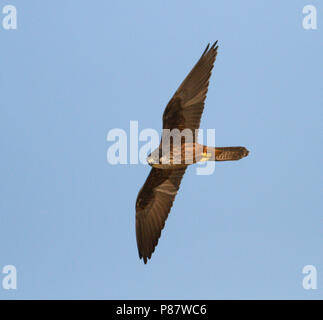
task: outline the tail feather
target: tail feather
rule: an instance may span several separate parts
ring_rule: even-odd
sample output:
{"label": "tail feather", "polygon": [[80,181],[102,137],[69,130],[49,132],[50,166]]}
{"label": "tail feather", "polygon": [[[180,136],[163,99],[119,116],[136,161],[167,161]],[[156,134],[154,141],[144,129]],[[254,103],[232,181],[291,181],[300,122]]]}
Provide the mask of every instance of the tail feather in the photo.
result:
{"label": "tail feather", "polygon": [[215,160],[218,161],[224,161],[239,160],[244,157],[246,157],[249,153],[249,151],[244,147],[239,147],[218,147],[214,148],[215,154]]}

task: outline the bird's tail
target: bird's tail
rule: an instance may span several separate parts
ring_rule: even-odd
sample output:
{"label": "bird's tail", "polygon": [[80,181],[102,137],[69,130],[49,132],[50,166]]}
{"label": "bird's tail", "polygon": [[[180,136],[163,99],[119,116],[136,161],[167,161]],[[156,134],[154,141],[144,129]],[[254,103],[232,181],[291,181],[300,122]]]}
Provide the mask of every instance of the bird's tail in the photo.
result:
{"label": "bird's tail", "polygon": [[244,157],[246,157],[249,153],[249,151],[244,147],[239,146],[237,147],[215,147],[217,148],[204,146],[203,149],[203,155],[200,161],[226,161],[239,160]]}

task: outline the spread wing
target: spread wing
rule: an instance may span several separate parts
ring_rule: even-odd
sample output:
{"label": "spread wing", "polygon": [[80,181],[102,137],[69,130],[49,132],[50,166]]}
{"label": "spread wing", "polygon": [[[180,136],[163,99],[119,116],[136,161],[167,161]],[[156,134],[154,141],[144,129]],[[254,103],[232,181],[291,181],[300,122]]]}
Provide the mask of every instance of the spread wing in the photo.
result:
{"label": "spread wing", "polygon": [[139,257],[144,259],[144,263],[147,263],[147,258],[150,259],[152,254],[154,251],[169,213],[178,190],[180,186],[181,181],[187,167],[182,167],[177,169],[162,169],[152,168],[148,177],[144,185],[139,192],[136,202],[136,234]]}
{"label": "spread wing", "polygon": [[163,129],[171,129],[178,128],[180,131],[187,128],[192,130],[194,135],[194,130],[199,128],[201,116],[204,108],[204,103],[208,89],[209,80],[215,59],[216,59],[218,45],[216,47],[217,41],[211,47],[207,46],[199,60],[177,90],[166,107],[163,116]]}

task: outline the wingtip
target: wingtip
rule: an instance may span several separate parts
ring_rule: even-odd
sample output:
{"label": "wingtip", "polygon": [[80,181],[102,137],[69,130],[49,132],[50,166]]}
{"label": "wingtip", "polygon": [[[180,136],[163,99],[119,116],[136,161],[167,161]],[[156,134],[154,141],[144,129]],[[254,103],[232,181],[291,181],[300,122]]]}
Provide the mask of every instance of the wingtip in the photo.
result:
{"label": "wingtip", "polygon": [[202,55],[202,56],[208,51],[210,44],[211,43],[208,43],[205,50],[204,51]]}
{"label": "wingtip", "polygon": [[144,264],[147,264],[147,256],[143,256],[139,250],[138,249],[139,257],[140,260],[143,259]]}
{"label": "wingtip", "polygon": [[207,44],[207,46],[202,55],[203,56],[210,50],[208,49],[212,50],[212,49],[216,51],[217,51],[218,47],[217,45],[218,41],[217,39],[212,45],[210,48],[210,43]]}
{"label": "wingtip", "polygon": [[218,41],[219,40],[215,41],[211,47],[213,49],[216,51],[217,51],[218,47],[217,43],[218,45]]}

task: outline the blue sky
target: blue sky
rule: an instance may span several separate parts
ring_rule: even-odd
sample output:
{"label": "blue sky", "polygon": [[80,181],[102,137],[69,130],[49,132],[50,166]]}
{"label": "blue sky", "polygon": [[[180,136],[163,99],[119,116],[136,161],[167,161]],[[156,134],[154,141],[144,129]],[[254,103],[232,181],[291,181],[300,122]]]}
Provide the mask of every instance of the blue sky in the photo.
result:
{"label": "blue sky", "polygon": [[[70,298],[114,299],[322,299],[323,275],[322,240],[322,105],[323,99],[322,66],[322,29],[323,5],[319,0],[267,1],[79,1],[12,1],[0,1],[0,8],[7,4],[16,5],[18,30],[5,30],[0,26],[1,51],[0,97],[0,268],[11,263],[17,268],[17,290],[5,290],[0,286],[0,299]],[[105,158],[111,142],[106,141],[107,132],[115,127],[129,131],[129,120],[139,120],[139,130],[147,128],[161,129],[161,115],[168,101],[203,51],[207,43],[219,40],[219,52],[212,75],[201,128],[216,128],[216,144],[220,146],[243,145],[250,149],[250,155],[237,163],[217,163],[213,176],[197,176],[194,168],[188,169],[152,260],[146,266],[138,258],[135,235],[135,198],[149,171],[149,167],[142,165],[110,165]],[[302,8],[309,3],[317,7],[318,30],[304,30],[302,26]],[[304,265],[315,265],[318,275],[318,289],[305,291],[302,286]]]}

